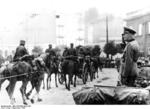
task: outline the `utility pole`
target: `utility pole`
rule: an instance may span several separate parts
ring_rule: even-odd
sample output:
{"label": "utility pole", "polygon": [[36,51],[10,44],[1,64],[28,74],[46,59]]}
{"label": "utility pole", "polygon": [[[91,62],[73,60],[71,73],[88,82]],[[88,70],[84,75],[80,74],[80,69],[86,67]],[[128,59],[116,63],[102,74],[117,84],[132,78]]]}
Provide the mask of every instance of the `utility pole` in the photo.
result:
{"label": "utility pole", "polygon": [[[108,44],[108,16],[106,14],[106,44]],[[109,55],[107,53],[107,58],[109,58]]]}

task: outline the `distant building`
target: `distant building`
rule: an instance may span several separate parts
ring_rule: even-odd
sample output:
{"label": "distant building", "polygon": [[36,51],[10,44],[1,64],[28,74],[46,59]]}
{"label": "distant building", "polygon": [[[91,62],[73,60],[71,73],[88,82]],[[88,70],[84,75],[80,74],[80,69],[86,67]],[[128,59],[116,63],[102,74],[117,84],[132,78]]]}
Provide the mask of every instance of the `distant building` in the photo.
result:
{"label": "distant building", "polygon": [[145,56],[149,56],[148,55],[150,56],[150,8],[148,8],[146,9],[139,10],[132,12],[131,12],[127,14],[127,18],[124,20],[127,22],[127,26],[129,26],[131,28],[135,29],[137,31],[136,38],[139,43],[140,47],[140,51],[144,53]]}
{"label": "distant building", "polygon": [[27,14],[24,18],[22,22],[18,23],[17,27],[16,27],[11,31],[9,33],[9,31],[3,35],[3,39],[1,41],[0,39],[1,43],[0,49],[4,50],[3,51],[3,53],[6,49],[8,52],[8,54],[11,54],[12,50],[16,50],[16,48],[19,44],[20,40],[22,39],[26,41],[26,46],[29,51],[30,52],[31,52],[34,46],[40,46],[44,49],[47,48],[50,43],[54,45],[56,45],[56,16],[55,12],[52,11],[52,12],[35,13]]}
{"label": "distant building", "polygon": [[[103,49],[103,47],[106,43],[106,15],[102,15],[103,17],[104,18],[100,18],[93,22],[85,28],[88,28],[88,33],[86,37],[85,36],[86,40],[86,44],[99,44]],[[109,40],[113,40],[117,43],[121,42],[122,38],[121,40],[121,35],[123,31],[123,26],[124,22],[122,18],[110,15],[108,17],[108,40],[111,41]]]}
{"label": "distant building", "polygon": [[77,45],[84,45],[84,41],[83,39],[84,35],[84,31],[83,24],[81,20],[83,19],[81,19],[82,17],[82,13],[67,13],[59,12],[58,15],[61,16],[57,19],[56,24],[56,28],[58,29],[56,29],[57,45],[65,45],[70,46],[70,43],[74,43],[75,47]]}

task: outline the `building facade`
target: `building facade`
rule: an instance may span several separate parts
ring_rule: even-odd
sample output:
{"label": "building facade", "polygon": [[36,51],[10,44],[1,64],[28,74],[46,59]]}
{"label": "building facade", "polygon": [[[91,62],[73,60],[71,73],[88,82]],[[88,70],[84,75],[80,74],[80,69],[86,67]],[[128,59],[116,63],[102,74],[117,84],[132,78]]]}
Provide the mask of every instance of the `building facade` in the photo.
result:
{"label": "building facade", "polygon": [[4,56],[5,51],[8,51],[7,55],[12,54],[12,51],[15,51],[17,46],[19,45],[20,40],[25,40],[26,42],[26,48],[29,50],[30,54],[34,46],[40,46],[44,49],[46,49],[50,43],[54,45],[56,45],[56,16],[55,18],[56,13],[53,11],[50,12],[42,12],[32,13],[28,13],[23,16],[22,21],[18,22],[17,26],[15,27],[11,30],[2,34],[2,31],[1,33],[3,37],[1,37],[0,41],[1,43],[0,50],[2,50]]}
{"label": "building facade", "polygon": [[136,37],[135,35],[137,41],[138,41],[140,47],[140,51],[146,56],[148,56],[149,55],[150,57],[150,7],[149,9],[137,10],[139,11],[132,12],[127,14],[127,18],[125,20],[128,27],[132,28],[137,31]]}
{"label": "building facade", "polygon": [[[101,17],[94,22],[89,25],[88,26],[87,28],[88,32],[87,32],[88,34],[87,35],[86,44],[97,44],[101,46],[102,49],[106,43],[106,15],[102,15],[103,17],[102,19]],[[108,40],[111,41],[109,40],[113,41],[112,40],[116,42],[114,43],[120,43],[122,40],[121,35],[123,31],[123,28],[124,22],[122,18],[110,15],[108,15]],[[85,37],[86,39],[86,36]]]}

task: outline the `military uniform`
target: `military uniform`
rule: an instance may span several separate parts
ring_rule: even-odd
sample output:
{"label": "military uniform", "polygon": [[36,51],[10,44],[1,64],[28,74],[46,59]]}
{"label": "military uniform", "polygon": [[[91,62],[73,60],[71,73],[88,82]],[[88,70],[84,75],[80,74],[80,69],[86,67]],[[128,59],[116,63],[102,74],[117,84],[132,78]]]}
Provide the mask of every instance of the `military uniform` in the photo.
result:
{"label": "military uniform", "polygon": [[84,57],[85,56],[84,49],[83,47],[80,47],[78,52],[78,56]]}
{"label": "military uniform", "polygon": [[77,56],[76,50],[74,48],[70,48],[69,50],[68,48],[68,55],[71,56]]}
{"label": "military uniform", "polygon": [[68,48],[66,48],[63,52],[63,56],[65,57],[68,56]]}
{"label": "military uniform", "polygon": [[[137,69],[138,71],[137,66],[137,62],[139,55],[139,46],[136,40],[135,39],[131,39],[130,42],[129,40],[124,50],[123,59],[124,57],[123,61],[123,65],[124,67],[121,75],[122,83],[128,86],[134,86],[134,83],[136,78],[138,74],[136,73],[138,72]],[[124,31],[128,31],[134,35],[136,33],[132,30],[131,30],[128,28],[126,29],[125,27]],[[134,33],[132,33],[133,31]]]}
{"label": "military uniform", "polygon": [[25,43],[25,41],[21,40],[20,42],[20,46],[17,47],[16,52],[14,56],[13,61],[15,61],[22,57],[23,56],[28,54],[28,52],[24,45]]}
{"label": "military uniform", "polygon": [[77,55],[76,50],[77,49],[73,48],[73,44],[71,42],[71,45],[72,47],[68,49],[65,49],[67,50],[63,53],[64,57],[64,60],[62,64],[62,68],[64,68],[64,67],[68,65],[66,64],[68,64],[70,60],[74,62],[75,64],[75,69],[77,69],[77,56],[76,58]]}
{"label": "military uniform", "polygon": [[92,56],[99,56],[100,54],[100,47],[96,45],[97,46],[93,46],[95,47],[92,49]]}
{"label": "military uniform", "polygon": [[46,49],[45,53],[49,53],[50,56],[56,56],[56,54],[54,50],[55,49]]}

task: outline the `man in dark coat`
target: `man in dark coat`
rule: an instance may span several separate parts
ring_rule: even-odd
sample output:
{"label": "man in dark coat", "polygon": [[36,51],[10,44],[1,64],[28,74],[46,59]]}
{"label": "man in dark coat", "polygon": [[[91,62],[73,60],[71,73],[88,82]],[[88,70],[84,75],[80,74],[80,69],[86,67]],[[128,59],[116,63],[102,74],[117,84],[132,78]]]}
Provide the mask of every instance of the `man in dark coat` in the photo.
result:
{"label": "man in dark coat", "polygon": [[68,55],[68,48],[66,46],[65,48],[62,55],[63,55],[63,57],[69,56]]}
{"label": "man in dark coat", "polygon": [[72,42],[70,45],[70,48],[65,50],[63,54],[64,58],[64,60],[62,64],[62,67],[67,66],[67,65],[70,59],[71,60],[75,63],[75,68],[77,68],[77,55],[75,47],[74,49],[74,45]]}
{"label": "man in dark coat", "polygon": [[68,55],[71,56],[77,56],[76,49],[74,48],[74,44],[72,43],[71,42],[70,47],[68,50]]}
{"label": "man in dark coat", "polygon": [[100,56],[101,50],[99,46],[97,45],[95,45],[92,50],[92,56]]}
{"label": "man in dark coat", "polygon": [[28,52],[26,48],[25,47],[25,42],[26,41],[22,40],[21,39],[20,44],[17,48],[15,54],[13,58],[13,62],[14,61],[20,60],[18,59],[24,56],[24,55],[28,55]]}
{"label": "man in dark coat", "polygon": [[127,43],[126,47],[125,47],[123,55],[124,59],[124,67],[122,72],[121,75],[122,84],[124,84],[128,86],[134,86],[135,80],[138,74],[136,73],[138,72],[137,69],[137,62],[139,55],[139,46],[137,42],[134,37],[134,36],[136,32],[132,29],[125,27],[124,26],[124,30],[123,37],[124,39]]}
{"label": "man in dark coat", "polygon": [[49,53],[50,56],[56,56],[56,54],[54,50],[55,49],[53,49],[51,44],[49,44],[49,48],[47,49],[46,49],[45,53]]}
{"label": "man in dark coat", "polygon": [[56,53],[54,49],[52,48],[52,44],[47,45],[49,46],[49,48],[45,50],[45,53],[49,54],[48,55],[47,59],[47,63],[49,66],[52,62],[52,60],[56,59]]}

